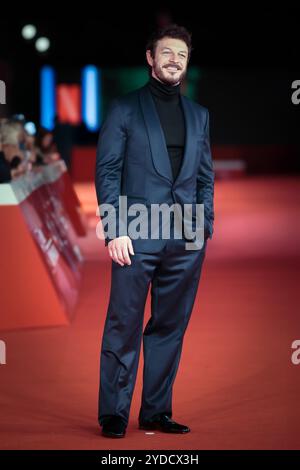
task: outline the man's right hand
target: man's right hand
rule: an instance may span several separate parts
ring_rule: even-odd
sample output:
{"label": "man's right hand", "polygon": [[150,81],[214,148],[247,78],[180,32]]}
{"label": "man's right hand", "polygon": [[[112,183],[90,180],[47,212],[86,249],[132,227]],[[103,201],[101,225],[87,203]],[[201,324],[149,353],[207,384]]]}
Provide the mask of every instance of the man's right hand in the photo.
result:
{"label": "man's right hand", "polygon": [[108,248],[109,254],[112,260],[123,266],[126,264],[131,265],[131,260],[129,254],[134,255],[134,253],[131,239],[127,236],[122,236],[116,238],[112,240],[107,244]]}

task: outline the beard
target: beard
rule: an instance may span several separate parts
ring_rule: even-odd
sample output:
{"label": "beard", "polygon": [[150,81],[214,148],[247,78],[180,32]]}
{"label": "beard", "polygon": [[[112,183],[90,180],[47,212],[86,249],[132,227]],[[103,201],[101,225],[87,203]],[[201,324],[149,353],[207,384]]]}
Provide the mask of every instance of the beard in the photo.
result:
{"label": "beard", "polygon": [[159,80],[165,84],[170,85],[175,85],[181,83],[184,78],[186,74],[186,69],[184,70],[180,70],[181,73],[175,72],[177,73],[171,73],[167,71],[166,67],[168,67],[168,65],[174,65],[172,64],[167,64],[162,67],[159,67],[157,63],[154,60],[153,66],[153,70],[156,76]]}

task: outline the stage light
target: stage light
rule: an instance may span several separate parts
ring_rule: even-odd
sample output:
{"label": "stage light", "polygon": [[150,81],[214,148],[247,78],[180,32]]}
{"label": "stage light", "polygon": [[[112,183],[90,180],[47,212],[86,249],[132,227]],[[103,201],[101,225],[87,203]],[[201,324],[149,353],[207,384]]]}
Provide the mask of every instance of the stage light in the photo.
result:
{"label": "stage light", "polygon": [[24,39],[29,40],[33,39],[35,37],[37,30],[35,26],[31,24],[27,24],[22,28],[22,32],[21,33]]}
{"label": "stage light", "polygon": [[38,52],[45,52],[49,49],[50,45],[50,42],[48,38],[46,37],[41,37],[39,38],[38,38],[35,44],[35,46]]}
{"label": "stage light", "polygon": [[41,69],[40,80],[40,95],[41,117],[41,125],[49,130],[53,130],[54,126],[54,121],[56,110],[55,80],[55,76],[53,67],[46,66]]}
{"label": "stage light", "polygon": [[24,127],[26,131],[29,135],[36,135],[36,127],[34,123],[30,121],[29,121],[25,123]]}
{"label": "stage light", "polygon": [[93,132],[97,131],[100,125],[100,102],[101,94],[99,89],[100,83],[99,70],[94,66],[90,65],[83,68],[82,75],[82,115],[83,121],[88,129]]}

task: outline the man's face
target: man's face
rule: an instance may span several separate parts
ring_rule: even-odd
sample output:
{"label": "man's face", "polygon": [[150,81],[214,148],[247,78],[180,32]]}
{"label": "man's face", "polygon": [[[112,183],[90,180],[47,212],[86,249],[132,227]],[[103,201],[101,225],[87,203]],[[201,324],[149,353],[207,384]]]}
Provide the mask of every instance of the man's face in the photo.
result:
{"label": "man's face", "polygon": [[152,68],[152,76],[157,79],[166,84],[175,85],[181,82],[186,73],[188,60],[188,48],[185,42],[179,39],[165,37],[157,42],[157,46],[155,52],[155,58],[152,57],[149,49],[146,54],[148,63]]}

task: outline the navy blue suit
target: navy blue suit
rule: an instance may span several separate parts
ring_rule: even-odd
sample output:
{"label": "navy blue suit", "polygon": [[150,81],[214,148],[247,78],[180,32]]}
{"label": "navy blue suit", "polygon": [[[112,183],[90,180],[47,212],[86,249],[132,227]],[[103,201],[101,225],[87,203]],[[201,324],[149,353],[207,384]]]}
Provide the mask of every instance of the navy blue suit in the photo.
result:
{"label": "navy blue suit", "polygon": [[[174,182],[165,140],[153,99],[147,85],[113,102],[107,117],[101,128],[98,142],[95,181],[98,204],[110,203],[119,214],[119,195],[127,195],[128,204],[141,203],[150,208],[151,204],[204,204],[205,243],[198,249],[189,251],[185,249],[185,239],[132,239],[135,255],[130,255],[132,264],[123,266],[113,261],[111,265],[111,289],[101,349],[99,404],[98,420],[101,424],[103,416],[118,415],[128,422],[130,408],[137,372],[141,342],[143,337],[144,357],[143,390],[139,420],[150,419],[161,412],[172,416],[172,389],[179,364],[184,334],[191,314],[200,278],[208,237],[212,239],[214,218],[214,176],[209,137],[209,118],[207,109],[181,95],[181,102],[185,120],[186,132],[185,150],[182,165],[177,177]],[[143,321],[145,302],[151,284],[151,317],[143,333]],[[117,236],[121,233],[117,224]],[[106,246],[110,239],[106,237],[105,242]]]}

